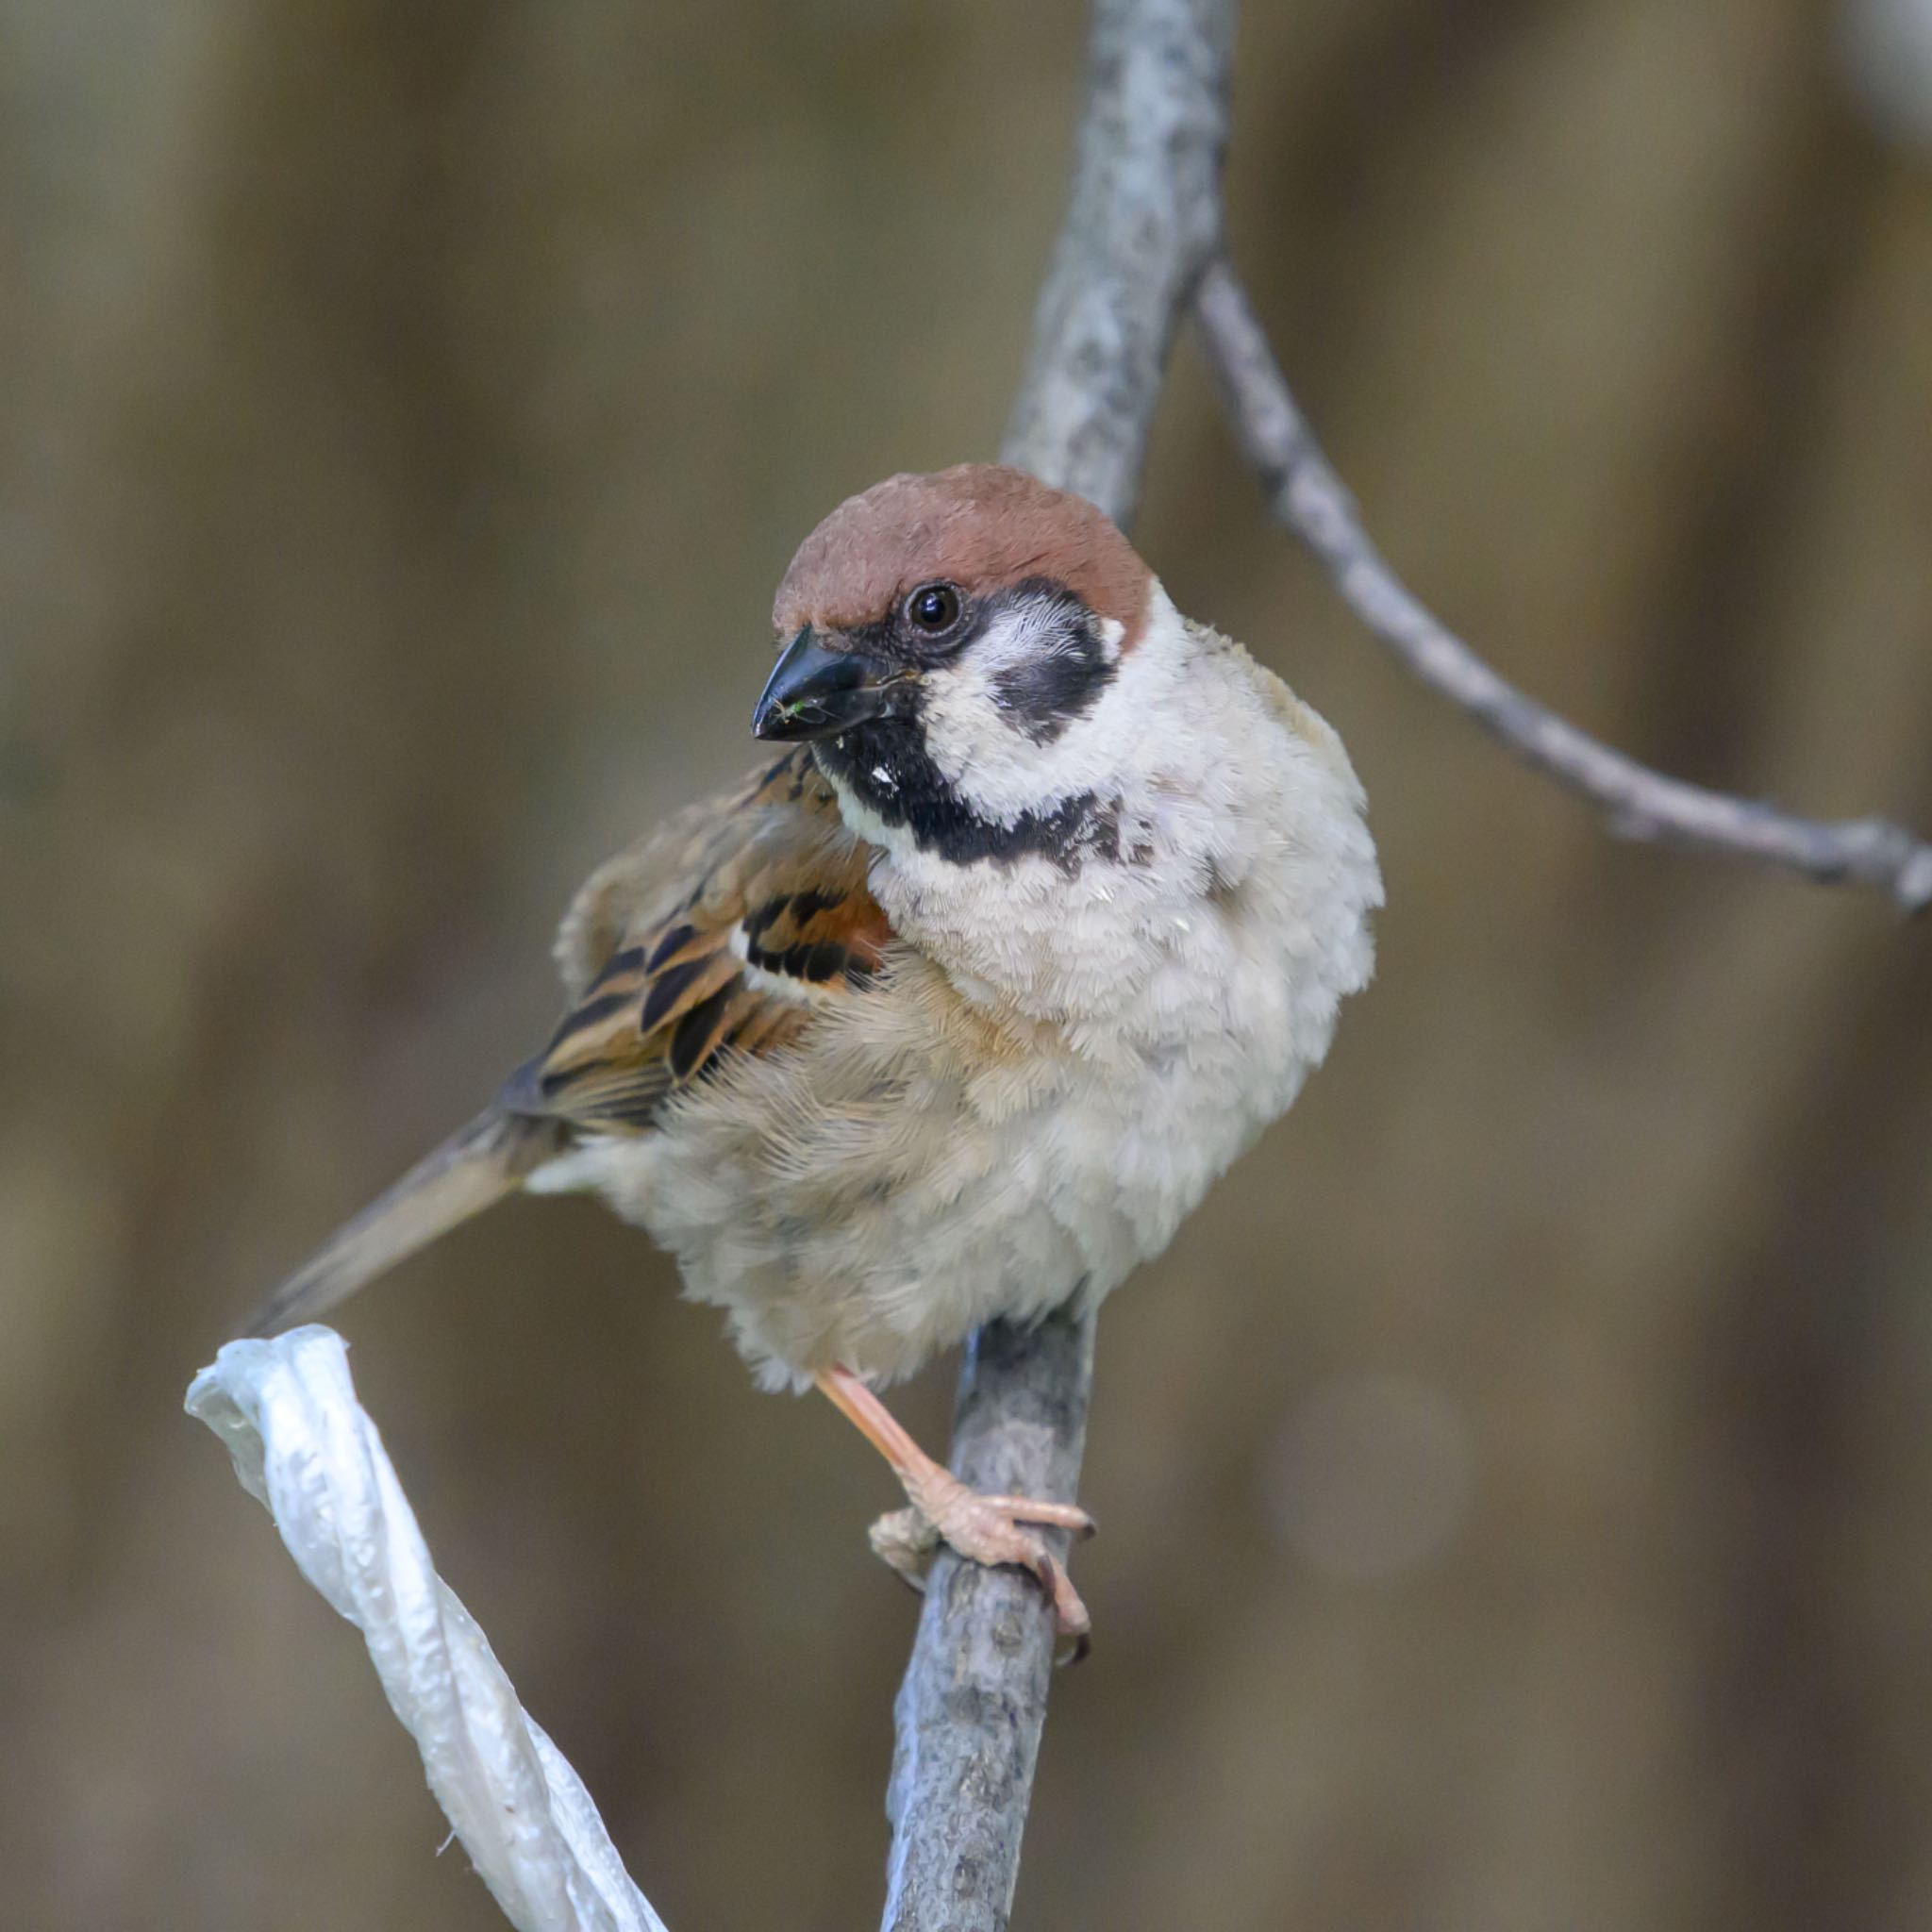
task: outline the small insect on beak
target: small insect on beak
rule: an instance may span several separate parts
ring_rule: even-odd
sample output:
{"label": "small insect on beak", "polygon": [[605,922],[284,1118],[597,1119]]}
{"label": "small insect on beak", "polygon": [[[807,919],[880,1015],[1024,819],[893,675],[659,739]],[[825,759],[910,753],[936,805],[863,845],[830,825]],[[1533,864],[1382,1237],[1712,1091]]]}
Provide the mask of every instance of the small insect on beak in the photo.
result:
{"label": "small insect on beak", "polygon": [[917,675],[911,669],[823,648],[809,625],[799,631],[778,661],[756,707],[752,722],[753,736],[763,741],[805,741],[835,735],[891,710]]}

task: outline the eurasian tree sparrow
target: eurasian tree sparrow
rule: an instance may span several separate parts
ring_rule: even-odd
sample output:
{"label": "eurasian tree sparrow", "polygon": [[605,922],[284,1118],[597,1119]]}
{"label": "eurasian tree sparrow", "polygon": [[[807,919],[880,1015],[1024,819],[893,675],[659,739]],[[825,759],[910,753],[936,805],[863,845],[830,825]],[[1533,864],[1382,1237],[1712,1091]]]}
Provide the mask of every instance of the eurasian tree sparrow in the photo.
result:
{"label": "eurasian tree sparrow", "polygon": [[974,1494],[919,1449],[874,1393],[995,1316],[1024,1322],[1072,1301],[1091,1307],[1165,1244],[1211,1183],[1291,1101],[1330,1043],[1341,1001],[1368,981],[1380,882],[1359,785],[1336,733],[1239,645],[1180,616],[1148,568],[1100,509],[1008,467],[971,465],[889,479],[842,504],[807,538],[779,585],[773,617],[783,652],[753,715],[754,736],[794,745],[743,786],[684,813],[595,872],[565,915],[556,947],[570,1008],[545,1049],[512,1075],[492,1106],[340,1232],[270,1299],[258,1331],[310,1317],[508,1191],[591,1188],[675,1255],[691,1294],[726,1308],[732,1338],[767,1388],[819,1386],[888,1457],[917,1511],[968,1557],[1028,1566],[1051,1591],[1062,1631],[1084,1635],[1087,1611],[1030,1524],[1090,1526],[1071,1506]]}

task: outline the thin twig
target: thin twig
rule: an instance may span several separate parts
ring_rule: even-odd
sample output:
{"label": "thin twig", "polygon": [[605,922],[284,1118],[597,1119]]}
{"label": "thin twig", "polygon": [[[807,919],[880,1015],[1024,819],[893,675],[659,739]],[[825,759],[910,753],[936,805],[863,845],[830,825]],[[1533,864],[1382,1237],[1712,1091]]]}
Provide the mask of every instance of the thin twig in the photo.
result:
{"label": "thin twig", "polygon": [[1319,557],[1346,605],[1417,678],[1485,726],[1509,752],[1602,808],[1614,833],[1633,840],[1667,842],[1784,868],[1823,883],[1856,883],[1880,890],[1909,914],[1932,906],[1932,846],[1886,820],[1814,821],[1664,775],[1599,741],[1506,681],[1421,603],[1388,564],[1365,531],[1356,503],[1316,441],[1287,384],[1243,288],[1224,262],[1215,262],[1202,278],[1195,298],[1196,320],[1241,444],[1262,482],[1275,517]]}
{"label": "thin twig", "polygon": [[[1134,509],[1145,445],[1174,334],[1201,272],[1219,245],[1219,182],[1234,0],[1096,0],[1071,204],[1039,304],[1030,356],[1002,451],[1005,459],[1091,498],[1125,525]],[[932,1572],[910,1661],[896,1705],[897,1744],[887,1807],[893,1828],[884,1924],[888,1932],[1003,1932],[1008,1920],[1052,1669],[1053,1620],[1036,1582],[1017,1572],[964,1564],[941,1548]],[[969,1345],[956,1418],[952,1467],[981,1490],[1072,1500],[1077,1483],[1091,1376],[1092,1321],[1061,1315],[1025,1332],[994,1323]]]}

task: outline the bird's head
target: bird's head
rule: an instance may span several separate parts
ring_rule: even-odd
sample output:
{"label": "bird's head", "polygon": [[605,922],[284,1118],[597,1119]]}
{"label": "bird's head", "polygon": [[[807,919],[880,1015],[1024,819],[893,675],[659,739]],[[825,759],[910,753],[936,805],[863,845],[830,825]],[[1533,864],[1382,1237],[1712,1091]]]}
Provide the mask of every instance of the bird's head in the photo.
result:
{"label": "bird's head", "polygon": [[780,584],[773,613],[782,654],[753,715],[754,734],[767,740],[807,740],[860,831],[891,834],[962,860],[1043,848],[1067,832],[1116,762],[1121,671],[1156,625],[1174,615],[1151,573],[1112,522],[1091,503],[1001,465],[963,465],[928,475],[897,475],[840,505],[804,541]]}

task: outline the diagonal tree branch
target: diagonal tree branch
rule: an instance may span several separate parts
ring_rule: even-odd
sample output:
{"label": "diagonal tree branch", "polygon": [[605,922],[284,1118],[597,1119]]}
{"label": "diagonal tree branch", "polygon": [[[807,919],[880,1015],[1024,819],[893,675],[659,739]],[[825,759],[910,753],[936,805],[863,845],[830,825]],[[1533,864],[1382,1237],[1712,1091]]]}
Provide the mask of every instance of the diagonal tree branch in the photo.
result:
{"label": "diagonal tree branch", "polygon": [[[1029,358],[1002,451],[1003,458],[1092,499],[1125,525],[1134,510],[1146,441],[1177,322],[1220,242],[1219,173],[1224,140],[1234,0],[1096,0],[1071,204],[1040,300]],[[884,1923],[888,1932],[1002,1932],[1008,1924],[1052,1669],[1053,1620],[1036,1583],[1017,1572],[963,1564],[942,1548],[936,1560],[896,1711],[897,1741],[887,1807],[893,1827]],[[956,1416],[953,1469],[983,1491],[1072,1500],[1077,1484],[1091,1381],[1093,1320],[1061,1314],[1028,1331],[991,1324],[969,1344]]]}
{"label": "diagonal tree branch", "polygon": [[1318,445],[1286,382],[1243,288],[1225,262],[1216,262],[1203,276],[1196,297],[1195,317],[1241,448],[1260,477],[1275,518],[1319,557],[1344,602],[1411,674],[1485,726],[1509,752],[1600,808],[1619,836],[1680,845],[1791,870],[1820,883],[1858,883],[1883,891],[1909,914],[1932,906],[1932,846],[1885,819],[1818,822],[1664,775],[1598,741],[1506,681],[1420,602],[1382,557],[1363,526],[1355,500]]}

